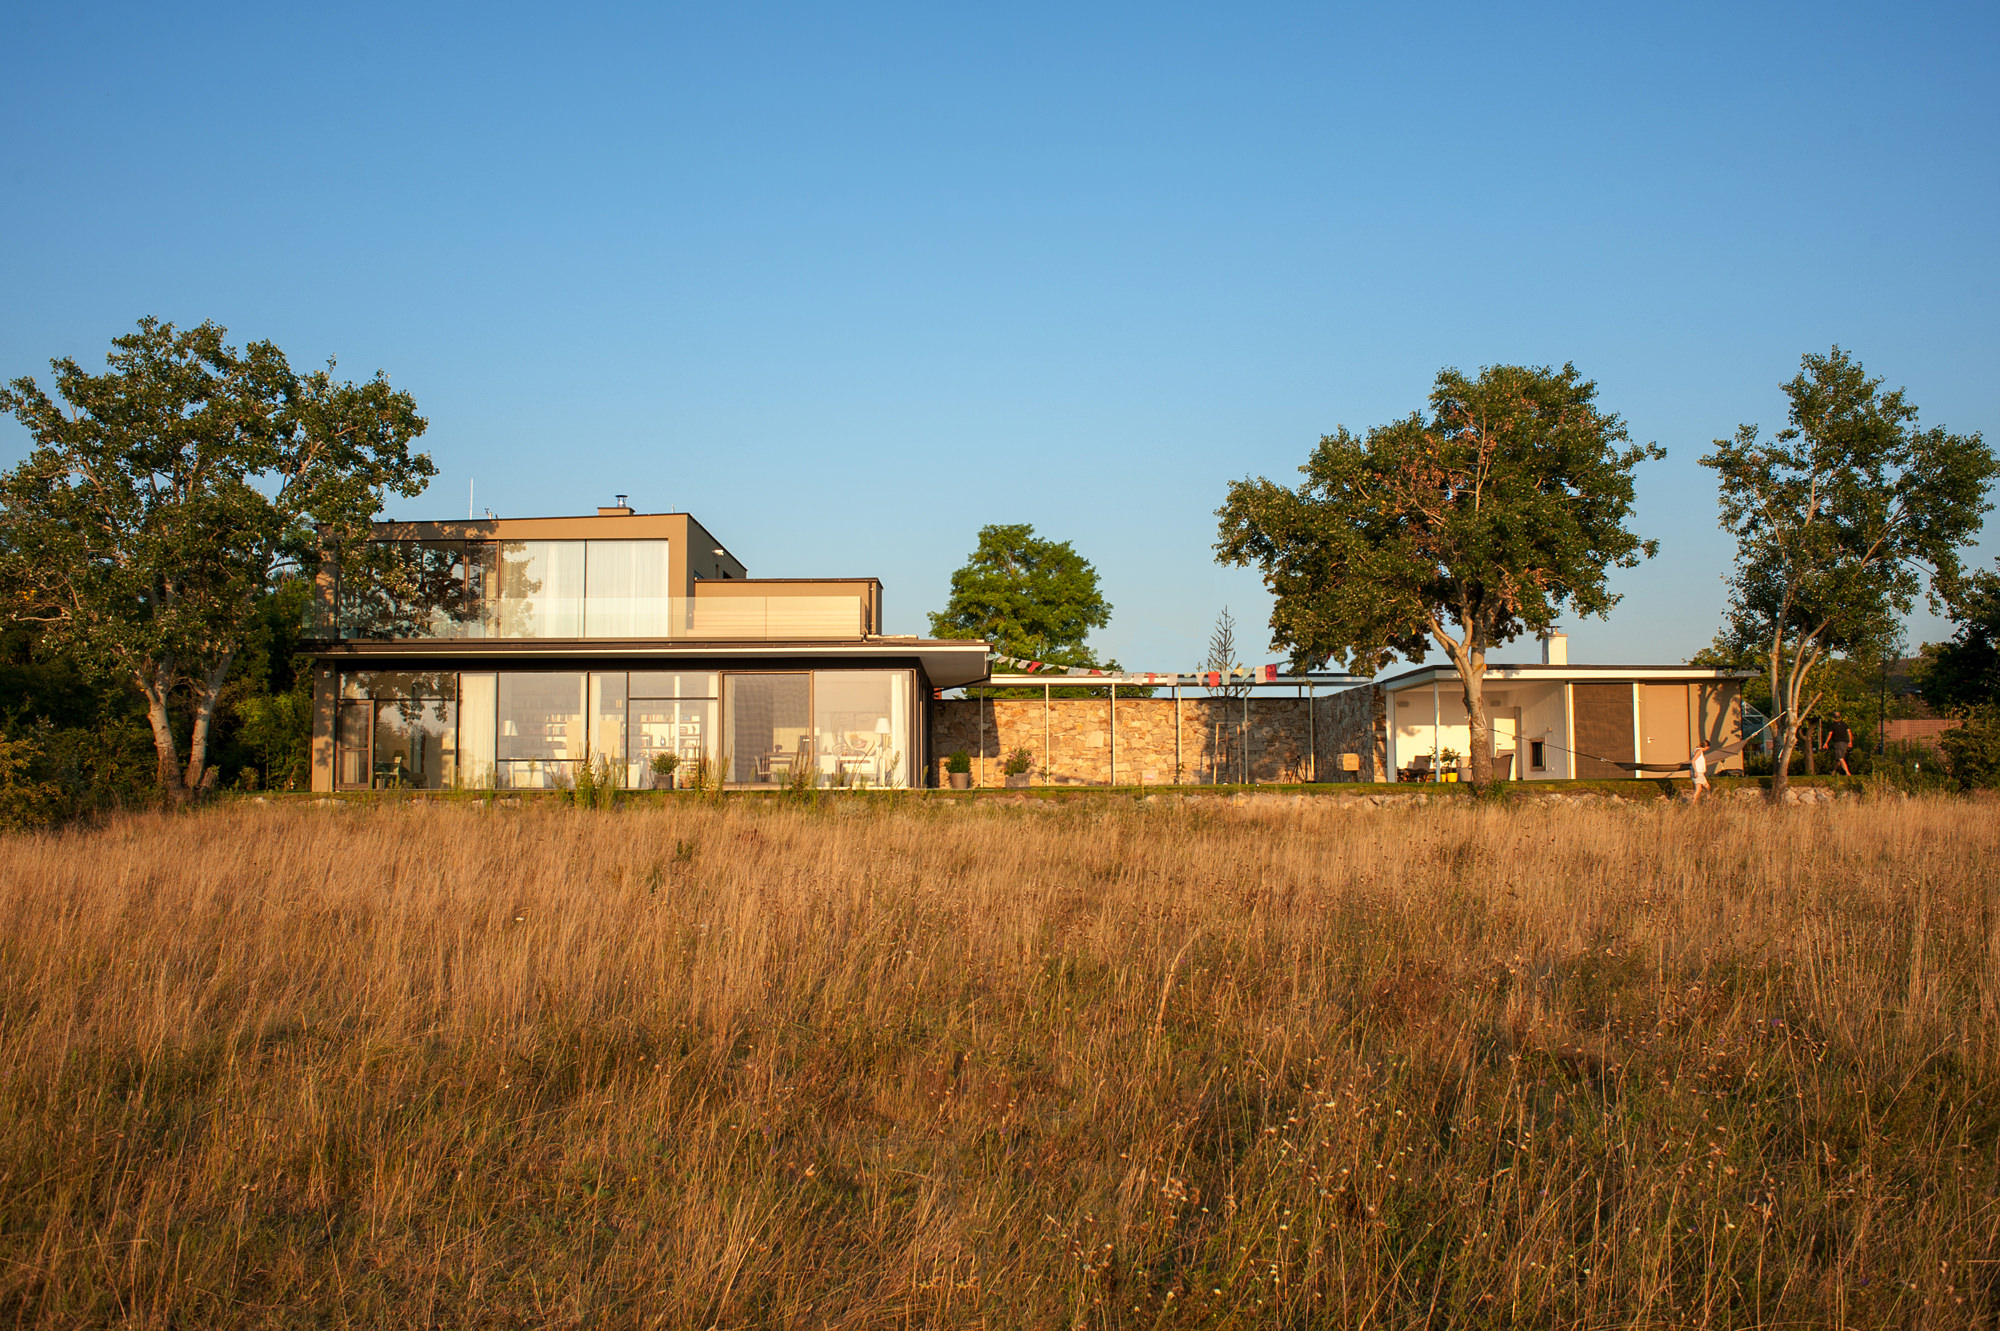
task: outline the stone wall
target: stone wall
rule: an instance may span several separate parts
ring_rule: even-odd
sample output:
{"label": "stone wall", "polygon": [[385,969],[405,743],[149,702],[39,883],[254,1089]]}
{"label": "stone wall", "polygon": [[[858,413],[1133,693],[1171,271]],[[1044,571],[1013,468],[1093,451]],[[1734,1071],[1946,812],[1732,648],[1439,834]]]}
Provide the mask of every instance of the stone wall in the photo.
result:
{"label": "stone wall", "polygon": [[1030,751],[1033,784],[1183,785],[1300,782],[1314,779],[1313,746],[1318,746],[1318,780],[1339,780],[1337,754],[1359,752],[1365,779],[1381,779],[1387,743],[1380,691],[1365,687],[1319,697],[1173,698],[1007,698],[932,702],[929,740],[935,784],[949,754],[962,748],[972,757],[974,786],[1003,786],[1002,761],[1019,748]]}

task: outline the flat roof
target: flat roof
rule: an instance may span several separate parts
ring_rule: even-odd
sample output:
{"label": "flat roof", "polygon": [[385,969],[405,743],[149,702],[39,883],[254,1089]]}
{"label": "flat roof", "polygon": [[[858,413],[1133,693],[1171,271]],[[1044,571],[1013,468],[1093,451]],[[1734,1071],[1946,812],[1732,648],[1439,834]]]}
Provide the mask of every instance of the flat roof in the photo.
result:
{"label": "flat roof", "polygon": [[[1755,678],[1760,672],[1753,670],[1735,670],[1677,665],[1590,665],[1496,664],[1486,666],[1486,681],[1533,681],[1584,680],[1614,682],[1649,679],[1714,680]],[[1389,691],[1435,681],[1456,683],[1459,678],[1456,668],[1450,665],[1424,666],[1377,682],[1379,687]]]}
{"label": "flat roof", "polygon": [[455,659],[463,661],[599,661],[615,659],[661,661],[715,660],[721,669],[729,660],[751,665],[823,658],[913,660],[920,663],[933,688],[952,688],[984,679],[987,644],[979,640],[942,640],[887,636],[862,639],[727,640],[717,639],[459,639],[363,640],[316,644],[307,649],[318,659],[384,662],[418,659]]}

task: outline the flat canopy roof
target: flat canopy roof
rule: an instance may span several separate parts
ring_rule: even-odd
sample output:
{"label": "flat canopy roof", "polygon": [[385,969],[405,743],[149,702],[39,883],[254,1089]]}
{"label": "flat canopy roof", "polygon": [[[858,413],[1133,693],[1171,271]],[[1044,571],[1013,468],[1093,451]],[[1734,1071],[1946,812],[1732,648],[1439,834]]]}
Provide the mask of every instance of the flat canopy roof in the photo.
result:
{"label": "flat canopy roof", "polygon": [[[1488,664],[1484,678],[1489,682],[1603,682],[1740,680],[1755,677],[1759,672],[1752,670],[1734,670],[1685,666],[1635,665],[1598,665]],[[1386,692],[1438,683],[1458,684],[1457,670],[1449,665],[1424,667],[1377,682]]]}
{"label": "flat canopy roof", "polygon": [[957,687],[984,679],[987,644],[982,641],[940,640],[886,636],[859,640],[731,641],[708,639],[667,640],[649,639],[474,639],[341,642],[313,647],[314,655],[327,660],[372,660],[384,663],[411,658],[506,661],[601,661],[614,659],[719,664],[730,662],[778,667],[815,660],[852,660],[856,667],[889,660],[919,663],[934,688]]}
{"label": "flat canopy roof", "polygon": [[[1053,671],[1042,673],[1005,674],[996,673],[976,682],[978,687],[1079,686],[1132,685],[1158,687],[1187,686],[1203,689],[1204,672],[1166,673],[1130,672],[1074,675]],[[1310,684],[1346,688],[1368,683],[1363,677],[1335,674],[1284,675],[1270,680],[1238,679],[1226,682],[1221,687],[1248,688],[1302,687]]]}

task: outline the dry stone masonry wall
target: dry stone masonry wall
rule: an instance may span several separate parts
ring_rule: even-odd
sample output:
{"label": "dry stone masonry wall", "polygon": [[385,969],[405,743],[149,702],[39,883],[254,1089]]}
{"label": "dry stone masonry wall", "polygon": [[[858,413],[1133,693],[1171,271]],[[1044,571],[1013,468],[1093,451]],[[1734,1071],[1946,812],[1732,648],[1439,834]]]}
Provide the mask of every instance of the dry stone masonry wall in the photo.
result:
{"label": "dry stone masonry wall", "polygon": [[1340,768],[1339,755],[1352,752],[1361,759],[1360,780],[1385,780],[1386,714],[1379,689],[1363,687],[1314,698],[1259,696],[1244,698],[1012,698],[946,700],[931,704],[930,752],[939,773],[950,753],[962,749],[971,756],[974,786],[1004,786],[1003,761],[1019,749],[1030,752],[1032,784],[1195,785],[1351,780]]}

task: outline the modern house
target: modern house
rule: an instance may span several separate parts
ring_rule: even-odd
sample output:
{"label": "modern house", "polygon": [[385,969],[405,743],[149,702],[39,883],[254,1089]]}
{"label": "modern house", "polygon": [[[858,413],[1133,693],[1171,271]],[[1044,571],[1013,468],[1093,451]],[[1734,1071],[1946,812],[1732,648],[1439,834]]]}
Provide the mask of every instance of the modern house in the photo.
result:
{"label": "modern house", "polygon": [[[1751,673],[1683,666],[1569,665],[1564,634],[1545,639],[1541,664],[1489,664],[1484,686],[1498,777],[1531,780],[1632,777],[1635,764],[1658,776],[1687,761],[1698,738],[1719,749],[1743,739],[1742,681]],[[1469,753],[1470,731],[1462,687],[1453,667],[1431,665],[1367,685],[1380,694],[1378,739],[1386,772],[1413,773],[1432,765],[1441,752]],[[1717,758],[1714,770],[1742,770],[1741,751]]]}
{"label": "modern house", "polygon": [[569,786],[583,764],[607,765],[621,785],[651,785],[654,756],[672,753],[689,773],[704,764],[733,785],[828,784],[880,786],[920,785],[927,769],[925,707],[935,691],[984,677],[987,644],[884,635],[881,582],[873,578],[755,579],[700,523],[685,513],[638,514],[622,498],[591,516],[373,524],[364,546],[323,562],[310,615],[308,648],[314,655],[313,789],[321,791],[386,787],[523,789]]}

